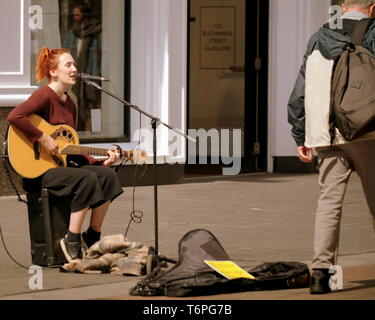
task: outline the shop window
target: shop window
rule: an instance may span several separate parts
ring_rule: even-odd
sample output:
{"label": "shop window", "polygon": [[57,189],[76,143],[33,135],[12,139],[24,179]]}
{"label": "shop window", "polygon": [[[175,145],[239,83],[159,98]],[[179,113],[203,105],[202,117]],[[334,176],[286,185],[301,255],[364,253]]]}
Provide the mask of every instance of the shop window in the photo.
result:
{"label": "shop window", "polygon": [[[101,66],[102,38],[102,0],[84,1],[79,1],[59,0],[59,14],[61,42],[61,47],[69,49],[75,60],[78,72],[98,76],[102,74]],[[95,88],[86,84],[82,81],[77,81],[76,85],[71,89],[77,98],[77,130],[80,132],[101,132],[101,92]]]}
{"label": "shop window", "polygon": [[[32,0],[32,5],[39,5],[43,11],[43,28],[32,30],[31,35],[31,83],[36,85],[34,78],[34,71],[37,54],[42,46],[53,48],[65,47],[70,50],[74,58],[79,72],[94,75],[100,75],[111,80],[107,82],[98,82],[102,87],[120,97],[124,97],[124,85],[130,76],[130,72],[125,70],[125,25],[125,8],[128,1],[115,0]],[[77,106],[77,129],[81,142],[128,141],[128,119],[125,108],[119,103],[99,90],[78,80],[70,93]]]}

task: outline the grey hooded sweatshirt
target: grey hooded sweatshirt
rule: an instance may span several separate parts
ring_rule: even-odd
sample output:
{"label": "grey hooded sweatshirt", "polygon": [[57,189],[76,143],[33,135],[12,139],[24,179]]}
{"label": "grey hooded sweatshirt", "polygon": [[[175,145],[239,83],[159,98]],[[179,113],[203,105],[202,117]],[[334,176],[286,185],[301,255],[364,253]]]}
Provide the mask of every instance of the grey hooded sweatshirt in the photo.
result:
{"label": "grey hooded sweatshirt", "polygon": [[[339,57],[343,51],[346,43],[350,41],[354,30],[359,20],[365,15],[357,12],[348,12],[342,17],[343,29],[331,30],[328,24],[325,25],[309,39],[306,52],[296,81],[288,103],[288,121],[292,126],[292,135],[298,146],[304,146],[312,148],[330,146],[331,144],[331,138],[329,130],[329,115],[331,79],[334,63]],[[363,41],[363,46],[375,55],[375,19],[372,19]],[[337,129],[336,131],[336,137],[333,143],[336,144],[345,143]]]}

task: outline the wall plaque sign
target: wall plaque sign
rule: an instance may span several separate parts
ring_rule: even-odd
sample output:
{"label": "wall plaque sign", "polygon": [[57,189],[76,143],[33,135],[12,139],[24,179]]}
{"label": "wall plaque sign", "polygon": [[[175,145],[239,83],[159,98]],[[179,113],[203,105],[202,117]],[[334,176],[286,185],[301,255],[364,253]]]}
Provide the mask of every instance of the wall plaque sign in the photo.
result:
{"label": "wall plaque sign", "polygon": [[200,65],[201,69],[227,69],[231,66],[235,65],[236,35],[236,7],[221,7],[201,7],[200,41],[201,45],[200,52]]}

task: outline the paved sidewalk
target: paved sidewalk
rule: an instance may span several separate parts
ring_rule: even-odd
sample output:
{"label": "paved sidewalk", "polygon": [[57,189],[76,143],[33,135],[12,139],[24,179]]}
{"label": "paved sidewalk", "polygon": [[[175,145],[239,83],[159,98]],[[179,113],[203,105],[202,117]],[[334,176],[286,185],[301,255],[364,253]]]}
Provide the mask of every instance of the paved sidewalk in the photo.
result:
{"label": "paved sidewalk", "polygon": [[[177,259],[178,241],[189,231],[200,228],[209,230],[216,236],[230,257],[241,266],[246,269],[265,262],[288,261],[298,261],[310,264],[312,253],[314,214],[318,192],[317,175],[290,175],[255,174],[230,177],[216,177],[196,179],[186,179],[184,184],[159,186],[159,253]],[[199,299],[230,300],[348,300],[375,300],[375,235],[358,177],[354,173],[347,191],[342,222],[339,261],[344,270],[344,291],[327,295],[311,296],[306,289],[238,293],[204,297]],[[59,300],[103,299],[124,300],[132,299],[139,300],[147,298],[129,296],[128,292],[141,278],[105,274],[99,275],[70,274],[60,273],[58,269],[43,269],[43,290],[30,290],[29,285],[31,274],[13,262],[8,256],[0,242],[0,300],[24,299]],[[1,207],[0,224],[8,250],[17,261],[27,267],[31,264],[29,233],[26,206],[14,197],[1,197],[0,202]],[[137,187],[135,195],[135,209],[143,210],[143,223],[131,225],[127,236],[130,241],[137,241],[154,246],[154,236],[153,187]],[[113,202],[103,229],[103,235],[124,233],[128,224],[132,207],[132,188],[126,188],[124,194]],[[155,299],[170,299],[165,297]]]}

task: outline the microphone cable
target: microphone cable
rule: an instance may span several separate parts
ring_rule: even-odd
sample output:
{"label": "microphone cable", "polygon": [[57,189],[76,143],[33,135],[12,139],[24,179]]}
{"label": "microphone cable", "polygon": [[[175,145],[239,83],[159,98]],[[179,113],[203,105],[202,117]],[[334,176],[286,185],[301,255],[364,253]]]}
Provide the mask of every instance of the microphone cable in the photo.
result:
{"label": "microphone cable", "polygon": [[4,239],[2,229],[0,224],[0,235],[2,243],[6,253],[11,260],[20,267],[24,269],[29,269],[29,267],[27,267],[20,263],[14,258],[13,257],[9,251],[7,247]]}
{"label": "microphone cable", "polygon": [[[27,207],[27,201],[22,199],[20,194],[14,181],[12,177],[11,171],[11,167],[9,163],[9,159],[7,155],[0,155],[3,160],[5,171],[14,191],[15,191],[16,194],[18,198],[18,201],[24,203]],[[0,238],[5,251],[7,255],[15,264],[24,269],[29,270],[30,268],[17,261],[12,255],[9,250],[7,246],[5,241],[4,236],[1,225],[0,226]],[[51,268],[56,267],[60,267],[58,266],[48,266]],[[44,268],[48,268],[46,267],[41,267]]]}
{"label": "microphone cable", "polygon": [[[9,161],[8,155],[6,154],[2,154],[1,157],[3,159],[4,167],[6,174],[11,185],[17,196],[19,202],[21,202],[27,205],[27,201],[26,201],[22,199],[20,194],[12,177]],[[20,267],[28,270],[29,268],[18,262],[12,255],[8,249],[5,242],[3,234],[1,224],[0,226],[0,237],[5,251],[9,258],[16,264]],[[7,149],[6,140],[3,144],[3,152]]]}
{"label": "microphone cable", "polygon": [[[137,178],[138,168],[140,165],[137,161],[135,168],[133,189],[132,196],[132,210],[130,214],[130,219],[127,226],[125,233],[125,239],[129,230],[131,223],[135,223],[139,224],[142,223],[142,219],[144,214],[142,210],[135,210],[135,194],[137,183]],[[23,200],[19,192],[13,179],[10,171],[10,167],[8,155],[2,154],[0,157],[3,159],[4,167],[9,181],[13,189],[17,196],[19,202],[21,202],[27,205],[27,201]],[[15,264],[24,269],[29,270],[30,267],[28,267],[18,262],[12,255],[8,249],[5,242],[1,226],[0,224],[0,238],[6,253],[8,256]],[[141,137],[142,114],[139,112],[140,118],[140,127],[139,138],[137,144],[137,148],[140,149],[140,145]],[[146,163],[143,171],[138,178],[139,179],[143,178],[147,170],[147,163]],[[115,89],[116,90],[115,86],[111,80],[110,82]],[[59,267],[57,266],[49,266],[52,267]],[[2,146],[6,148],[5,144]],[[6,144],[6,142],[3,143]]]}
{"label": "microphone cable", "polygon": [[[131,223],[135,223],[138,224],[142,223],[143,219],[142,220],[144,213],[143,211],[138,209],[137,211],[135,208],[135,195],[137,183],[137,179],[142,179],[145,174],[147,170],[147,162],[143,171],[139,177],[137,177],[137,176],[139,164],[137,161],[135,168],[133,184],[132,199],[132,210],[130,214],[130,218],[124,235],[126,239]],[[139,113],[139,136],[137,144],[137,149],[140,150],[140,144],[142,133],[141,135],[142,129],[142,115],[143,114]]]}
{"label": "microphone cable", "polygon": [[[135,206],[135,196],[137,184],[138,179],[139,179],[143,178],[147,170],[147,163],[143,166],[145,166],[143,172],[142,171],[138,178],[138,169],[140,165],[137,160],[135,166],[132,189],[132,210],[130,213],[130,217],[129,221],[125,230],[124,237],[126,238],[129,231],[129,229],[132,223],[134,223],[138,224],[142,223],[143,219],[144,212],[143,211],[138,209],[136,211]],[[142,133],[142,114],[143,113],[139,112],[139,135],[137,143],[137,149],[140,150],[140,146]],[[112,80],[109,80],[109,84],[111,85],[114,90],[117,95],[119,93],[115,84]],[[126,164],[126,161],[119,164],[122,165]],[[132,107],[127,106],[130,108]]]}

